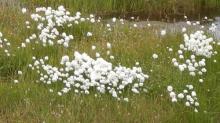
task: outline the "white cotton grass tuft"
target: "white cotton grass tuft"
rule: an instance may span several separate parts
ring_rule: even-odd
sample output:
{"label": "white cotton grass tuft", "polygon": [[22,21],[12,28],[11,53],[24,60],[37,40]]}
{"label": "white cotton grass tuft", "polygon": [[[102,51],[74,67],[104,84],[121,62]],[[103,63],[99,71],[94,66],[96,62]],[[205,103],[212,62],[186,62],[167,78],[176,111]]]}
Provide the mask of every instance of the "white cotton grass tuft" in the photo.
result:
{"label": "white cotton grass tuft", "polygon": [[100,53],[97,52],[96,55],[97,58],[101,56]]}
{"label": "white cotton grass tuft", "polygon": [[205,81],[203,79],[199,79],[199,82],[202,83]]}
{"label": "white cotton grass tuft", "polygon": [[[142,73],[141,67],[136,66],[132,68],[128,68],[120,65],[119,66],[115,66],[111,63],[105,60],[99,55],[94,59],[85,53],[74,52],[74,57],[75,57],[72,61],[69,56],[65,55],[62,58],[60,63],[62,67],[57,67],[47,64],[45,59],[33,59],[34,62],[33,65],[29,65],[32,70],[36,70],[40,76],[39,81],[40,81],[46,84],[51,84],[57,82],[61,82],[65,84],[62,90],[57,93],[61,96],[64,94],[69,93],[72,89],[74,93],[90,94],[90,90],[96,89],[97,93],[103,94],[108,93],[112,95],[112,97],[116,98],[119,100],[123,100],[127,102],[128,100],[127,98],[123,98],[123,90],[131,87],[130,91],[136,94],[140,94],[143,89],[145,82],[149,77],[147,74]],[[100,53],[96,53],[96,55]]]}
{"label": "white cotton grass tuft", "polygon": [[176,94],[176,93],[171,85],[167,86],[167,89],[169,93],[170,99],[171,97],[171,102],[185,102],[185,106],[187,107],[191,107],[195,109],[193,110],[197,110],[198,113],[197,107],[199,106],[199,104],[198,99],[196,93],[193,89],[194,89],[192,85],[186,85],[186,89],[183,90],[183,92],[181,92],[178,94]]}
{"label": "white cotton grass tuft", "polygon": [[107,42],[107,48],[110,49],[111,49],[111,43]]}
{"label": "white cotton grass tuft", "polygon": [[122,99],[126,102],[128,102],[130,100],[127,98]]}
{"label": "white cotton grass tuft", "polygon": [[87,32],[87,37],[91,37],[93,34],[91,32]]}
{"label": "white cotton grass tuft", "polygon": [[173,87],[169,85],[168,87],[167,85],[167,91],[172,92],[173,91]]}
{"label": "white cotton grass tuft", "polygon": [[184,94],[183,93],[179,93],[178,96],[178,98],[183,99],[184,98]]}
{"label": "white cotton grass tuft", "polygon": [[55,91],[53,89],[49,89],[49,93],[50,91],[51,93]]}
{"label": "white cotton grass tuft", "polygon": [[[65,28],[70,28],[74,25],[77,25],[86,21],[87,23],[94,24],[99,22],[100,18],[99,17],[97,21],[93,14],[90,14],[89,17],[85,18],[86,17],[81,17],[81,13],[76,11],[75,15],[70,13],[70,12],[65,9],[64,6],[60,6],[56,8],[58,9],[53,9],[50,7],[37,7],[35,11],[36,12],[31,13],[31,19],[36,23],[36,27],[35,25],[31,26],[29,21],[25,22],[28,29],[31,28],[36,28],[37,30],[34,37],[32,36],[28,37],[26,41],[21,43],[21,47],[24,48],[31,42],[35,42],[37,44],[41,44],[44,46],[52,46],[57,44],[59,45],[63,45],[64,49],[69,47],[69,43],[74,39],[74,35],[69,34],[63,30],[59,30],[60,27]],[[89,31],[85,33],[85,36],[89,37],[93,36],[93,33]],[[24,13],[28,10],[24,9],[22,9],[23,13]]]}
{"label": "white cotton grass tuft", "polygon": [[0,49],[4,49],[3,50],[6,56],[9,56],[7,57],[11,56],[10,49],[11,51],[11,45],[10,41],[5,38],[4,37],[2,33],[0,31]]}
{"label": "white cotton grass tuft", "polygon": [[18,71],[18,75],[22,75],[22,71]]}
{"label": "white cotton grass tuft", "polygon": [[113,17],[112,19],[112,23],[113,21],[115,23],[117,19],[115,18],[117,17]]}
{"label": "white cotton grass tuft", "polygon": [[20,82],[17,80],[12,81],[16,84]]}
{"label": "white cotton grass tuft", "polygon": [[62,93],[60,92],[56,93],[60,96],[62,96]]}
{"label": "white cotton grass tuft", "polygon": [[217,28],[217,25],[213,23],[212,23],[210,27],[209,28],[210,31],[215,32]]}
{"label": "white cotton grass tuft", "polygon": [[137,24],[133,24],[133,27],[136,28],[137,26]]}
{"label": "white cotton grass tuft", "polygon": [[111,59],[113,60],[114,58],[115,57],[111,55],[110,58]]}
{"label": "white cotton grass tuft", "polygon": [[96,48],[96,46],[94,44],[92,47],[92,50],[95,50]]}
{"label": "white cotton grass tuft", "polygon": [[158,55],[154,53],[152,56],[153,59],[158,59]]}
{"label": "white cotton grass tuft", "polygon": [[27,11],[27,9],[26,8],[22,8],[22,12],[24,15]]}
{"label": "white cotton grass tuft", "polygon": [[188,30],[184,27],[182,29],[183,34],[184,33]]}
{"label": "white cotton grass tuft", "polygon": [[196,32],[190,35],[190,36],[186,34],[184,34],[184,40],[185,46],[189,52],[190,51],[191,51],[195,53],[196,55],[201,56],[207,57],[210,58],[213,54],[213,48],[211,44],[213,43],[211,42],[214,42],[213,38],[207,38],[207,37],[204,33],[204,31],[196,31]]}
{"label": "white cotton grass tuft", "polygon": [[165,36],[167,32],[166,31],[164,28],[163,30],[161,30],[160,34],[162,35],[160,36]]}
{"label": "white cotton grass tuft", "polygon": [[170,52],[173,52],[173,49],[172,48],[168,48],[169,53]]}
{"label": "white cotton grass tuft", "polygon": [[[181,43],[179,48],[181,48],[176,52],[179,54],[179,58],[178,59],[174,58],[173,58],[172,62],[175,67],[179,68],[179,69],[181,72],[186,71],[188,71],[190,76],[202,75],[207,72],[206,65],[206,58],[210,58],[215,55],[216,55],[214,49],[213,44],[214,46],[215,42],[213,38],[206,35],[204,31],[200,30],[198,30],[190,34],[184,33],[183,35],[184,41],[182,45]],[[183,56],[187,53],[191,53],[190,57],[186,56]],[[199,24],[201,23],[196,23]],[[201,80],[200,81],[202,84]],[[175,59],[175,61],[173,60]]]}

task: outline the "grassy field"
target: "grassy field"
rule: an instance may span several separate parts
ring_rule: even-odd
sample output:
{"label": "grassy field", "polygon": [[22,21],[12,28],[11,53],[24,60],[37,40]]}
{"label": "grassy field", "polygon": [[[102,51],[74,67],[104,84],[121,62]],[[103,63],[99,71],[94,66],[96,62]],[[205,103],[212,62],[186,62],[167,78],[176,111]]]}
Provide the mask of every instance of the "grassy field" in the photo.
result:
{"label": "grassy field", "polygon": [[[13,55],[9,57],[5,55],[4,49],[0,49],[0,122],[5,123],[12,123],[16,122],[21,123],[55,123],[53,122],[62,123],[73,122],[88,123],[92,122],[97,123],[128,122],[132,123],[136,122],[141,123],[149,122],[156,123],[164,122],[165,123],[216,123],[220,122],[220,62],[220,58],[219,54],[211,58],[207,59],[206,66],[208,72],[202,76],[204,83],[199,83],[200,76],[191,77],[188,72],[181,72],[171,64],[172,57],[178,57],[176,52],[169,52],[167,47],[172,47],[174,51],[179,50],[179,45],[183,40],[182,32],[171,33],[167,32],[166,36],[161,36],[155,33],[160,31],[159,27],[134,28],[132,24],[127,22],[123,25],[118,22],[112,25],[112,31],[107,31],[106,27],[107,21],[95,24],[85,23],[79,24],[67,29],[63,29],[64,31],[74,35],[74,40],[70,42],[70,46],[66,48],[57,45],[44,47],[39,44],[31,44],[24,48],[16,48],[29,36],[36,31],[35,26],[31,26],[30,29],[26,29],[25,21],[30,20],[29,16],[22,14],[20,8],[14,8],[8,7],[0,7],[0,33],[11,42],[11,46],[8,51]],[[32,56],[40,57],[49,56],[49,63],[58,66],[62,55],[68,55],[73,56],[74,51],[84,52],[95,58],[95,52],[90,48],[94,45],[97,46],[97,50],[106,61],[110,61],[115,65],[120,64],[127,67],[131,67],[138,61],[144,72],[150,76],[149,80],[145,80],[145,85],[148,90],[147,93],[134,94],[129,91],[125,91],[130,102],[119,101],[108,94],[100,94],[96,97],[96,91],[91,91],[90,95],[76,94],[72,91],[59,97],[57,93],[63,85],[57,84],[47,85],[35,82],[38,78],[37,74],[28,68],[28,64],[32,63]],[[144,0],[133,4],[134,8],[126,7],[131,4],[122,0],[120,5],[114,0],[106,2],[97,0],[92,2],[87,0],[80,9],[79,6],[83,3],[77,1],[72,5],[68,3],[71,2],[67,0],[66,5],[70,8],[74,5],[73,9],[89,12],[103,11],[103,8],[108,13],[115,9],[118,13],[136,10],[141,12],[145,2]],[[200,104],[198,113],[194,112],[194,109],[184,106],[184,102],[172,103],[167,90],[167,85],[172,85],[178,91],[183,90],[186,84],[192,84],[197,94]],[[108,42],[112,44],[111,52],[114,54],[115,60],[111,60],[106,54],[106,43]],[[57,6],[63,1],[59,0],[58,2],[44,3],[40,3],[43,5],[52,5]],[[98,10],[90,10],[96,7],[98,2],[102,2],[98,5],[104,5]],[[155,53],[159,55],[159,59],[153,59],[151,55]],[[93,33],[92,37],[85,36],[88,31]],[[20,70],[23,72],[22,77],[16,73]],[[220,52],[220,46],[215,46],[216,51]],[[19,80],[18,84],[12,83],[15,79]],[[49,92],[49,89],[53,89],[54,93]],[[36,5],[41,1],[35,1]],[[217,60],[216,64],[212,60]],[[28,13],[34,10],[28,10]],[[218,2],[213,0],[213,3]]]}

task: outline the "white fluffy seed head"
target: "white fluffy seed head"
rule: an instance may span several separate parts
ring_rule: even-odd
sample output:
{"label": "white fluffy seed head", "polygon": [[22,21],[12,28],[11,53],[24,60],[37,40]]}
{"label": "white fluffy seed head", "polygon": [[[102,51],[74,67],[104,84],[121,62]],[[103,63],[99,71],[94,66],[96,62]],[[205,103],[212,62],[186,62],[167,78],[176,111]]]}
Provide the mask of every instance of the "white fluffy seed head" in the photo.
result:
{"label": "white fluffy seed head", "polygon": [[24,15],[27,11],[27,9],[26,8],[22,8],[22,12]]}
{"label": "white fluffy seed head", "polygon": [[205,81],[203,79],[199,79],[199,82],[202,83]]}
{"label": "white fluffy seed head", "polygon": [[14,80],[14,83],[18,83],[19,81],[18,80]]}
{"label": "white fluffy seed head", "polygon": [[161,36],[165,36],[166,34],[166,30],[161,30]]}
{"label": "white fluffy seed head", "polygon": [[173,87],[169,85],[168,87],[167,85],[167,91],[172,92],[173,91]]}
{"label": "white fluffy seed head", "polygon": [[18,75],[22,75],[22,71],[18,71]]}
{"label": "white fluffy seed head", "polygon": [[178,96],[178,98],[183,99],[184,98],[184,94],[183,93],[179,93]]}
{"label": "white fluffy seed head", "polygon": [[154,54],[152,55],[153,59],[157,59],[158,57],[158,55],[156,54]]}

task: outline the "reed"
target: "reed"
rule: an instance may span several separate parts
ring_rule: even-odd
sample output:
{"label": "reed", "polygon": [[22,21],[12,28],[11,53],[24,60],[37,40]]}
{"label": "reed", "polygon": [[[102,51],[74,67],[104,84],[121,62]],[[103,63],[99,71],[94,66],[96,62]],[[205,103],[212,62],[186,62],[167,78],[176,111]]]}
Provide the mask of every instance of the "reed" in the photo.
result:
{"label": "reed", "polygon": [[86,13],[93,13],[100,16],[105,17],[110,17],[114,16],[125,17],[138,16],[143,19],[171,19],[175,18],[177,19],[182,18],[183,15],[187,15],[193,18],[198,18],[205,15],[214,16],[218,15],[220,12],[220,0],[43,0],[22,0],[22,6],[29,6],[33,7],[40,6],[51,6],[55,7],[61,5],[61,4],[68,8],[72,11],[80,11]]}

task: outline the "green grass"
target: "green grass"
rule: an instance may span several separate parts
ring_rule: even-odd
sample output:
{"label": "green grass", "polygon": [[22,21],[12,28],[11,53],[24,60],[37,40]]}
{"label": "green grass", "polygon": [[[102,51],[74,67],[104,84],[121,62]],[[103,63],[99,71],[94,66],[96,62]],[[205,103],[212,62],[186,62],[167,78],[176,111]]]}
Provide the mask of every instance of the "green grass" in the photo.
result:
{"label": "green grass", "polygon": [[[171,60],[176,54],[168,52],[167,46],[177,49],[179,44],[182,40],[182,35],[178,33],[168,34],[164,37],[158,37],[154,32],[157,28],[152,27],[148,28],[129,29],[129,22],[122,26],[116,25],[111,33],[107,33],[104,37],[103,33],[105,29],[101,23],[94,26],[88,25],[80,25],[67,31],[74,34],[76,37],[68,50],[58,46],[54,47],[42,47],[39,45],[31,45],[22,50],[18,50],[14,47],[10,51],[16,55],[13,57],[6,57],[1,49],[0,52],[0,104],[0,123],[10,122],[50,122],[58,122],[62,123],[71,122],[93,123],[102,122],[132,122],[156,122],[154,123],[162,122],[173,123],[177,122],[188,123],[216,123],[220,121],[220,78],[219,80],[220,72],[220,58],[219,54],[207,61],[207,66],[208,72],[204,77],[205,82],[202,84],[198,82],[199,77],[190,77],[187,72],[182,73],[171,64]],[[91,50],[91,45],[96,45],[103,57],[109,60],[105,55],[106,51],[106,42],[112,43],[112,51],[115,57],[114,64],[120,63],[125,66],[132,67],[138,60],[144,72],[149,74],[150,79],[146,81],[146,86],[150,92],[137,95],[131,93],[127,93],[130,100],[128,103],[115,100],[110,95],[101,95],[97,98],[94,96],[95,92],[89,95],[78,95],[71,92],[63,96],[58,96],[56,92],[52,93],[48,92],[50,88],[56,90],[60,89],[60,85],[46,85],[34,82],[37,78],[36,74],[28,69],[27,66],[31,61],[31,56],[43,56],[48,55],[50,58],[49,63],[57,65],[62,55],[66,54],[73,55],[74,51],[86,52],[93,57],[95,52]],[[27,18],[15,9],[5,8],[0,13],[0,22],[0,31],[11,41],[13,46],[17,46],[35,29],[27,30],[24,23]],[[187,108],[180,102],[176,104],[171,103],[166,89],[167,85],[173,85],[177,91],[181,91],[186,84],[193,84],[197,93],[201,105],[198,113],[194,113],[193,109]],[[88,30],[92,31],[94,36],[90,38],[83,38],[83,36]],[[151,58],[153,53],[159,54],[159,59],[155,60]],[[17,75],[17,70],[21,70],[25,73],[21,76]],[[12,81],[19,78],[20,83],[15,85]],[[213,63],[215,58],[219,62]],[[217,51],[220,52],[220,48],[218,47]],[[35,50],[31,49],[35,46]],[[153,72],[149,72],[152,68]]]}

